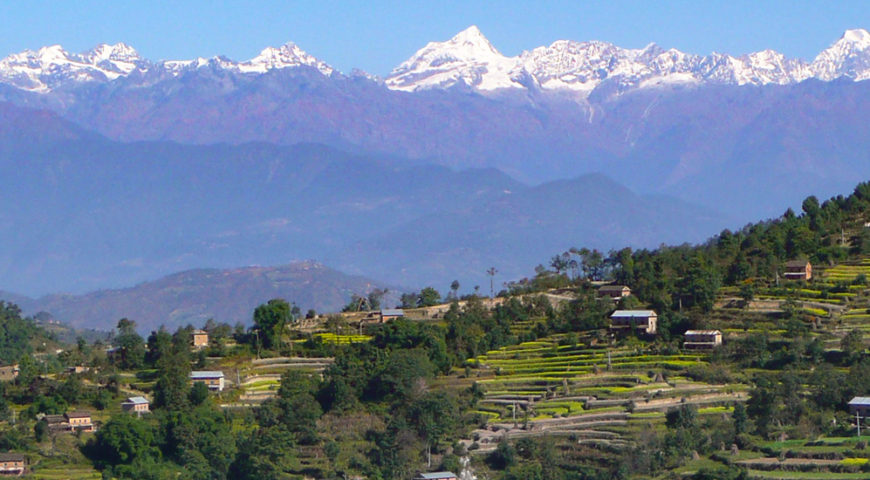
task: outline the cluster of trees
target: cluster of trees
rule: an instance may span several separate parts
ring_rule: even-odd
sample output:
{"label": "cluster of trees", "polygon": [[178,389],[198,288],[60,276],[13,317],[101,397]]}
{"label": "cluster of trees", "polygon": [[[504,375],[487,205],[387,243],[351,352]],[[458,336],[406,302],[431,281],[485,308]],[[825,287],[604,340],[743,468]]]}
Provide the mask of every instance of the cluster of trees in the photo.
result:
{"label": "cluster of trees", "polygon": [[0,301],[0,365],[7,365],[18,362],[25,355],[33,352],[33,342],[48,337],[42,329],[36,326],[32,319],[22,317],[20,308],[12,303]]}
{"label": "cluster of trees", "polygon": [[[225,478],[237,450],[235,437],[231,429],[231,416],[217,407],[210,398],[207,387],[200,382],[190,386],[189,375],[194,360],[191,353],[191,328],[179,328],[173,335],[162,328],[150,334],[146,351],[142,352],[142,361],[157,370],[153,393],[153,413],[148,419],[139,419],[124,413],[112,417],[85,448],[85,452],[109,475],[124,478],[167,478],[185,472],[185,478]],[[124,325],[131,329],[136,325]]]}
{"label": "cluster of trees", "polygon": [[769,283],[781,275],[785,261],[801,258],[822,264],[844,259],[850,255],[870,254],[870,230],[863,228],[870,205],[870,183],[860,183],[849,197],[838,196],[821,203],[814,195],[804,200],[800,215],[789,209],[780,218],[748,225],[736,232],[725,230],[702,245],[663,246],[655,250],[625,248],[604,254],[595,250],[573,248],[552,258],[549,263],[551,270],[539,265],[535,277],[505,284],[506,290],[501,294],[516,294],[581,284],[585,281],[608,280],[631,286],[634,295],[660,312],[695,307],[705,311],[712,309],[716,291],[722,285],[751,285],[756,282]]}

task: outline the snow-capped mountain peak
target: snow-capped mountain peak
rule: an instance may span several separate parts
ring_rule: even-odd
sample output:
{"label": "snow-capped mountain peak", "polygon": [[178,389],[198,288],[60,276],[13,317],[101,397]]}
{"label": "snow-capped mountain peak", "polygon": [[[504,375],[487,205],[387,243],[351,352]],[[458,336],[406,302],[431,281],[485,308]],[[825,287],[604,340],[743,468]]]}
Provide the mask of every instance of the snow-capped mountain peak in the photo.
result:
{"label": "snow-capped mountain peak", "polygon": [[77,82],[108,81],[128,74],[140,64],[145,63],[132,48],[124,44],[120,43],[115,45],[100,45],[89,51],[79,54],[71,54],[58,45],[43,47],[35,51],[29,50],[0,59],[0,80],[26,90],[45,92],[70,81]]}
{"label": "snow-capped mountain peak", "polygon": [[487,38],[483,34],[476,25],[473,25],[460,32],[450,39],[447,44],[463,49],[467,51],[476,53],[485,52],[488,54],[500,55],[499,53]]}
{"label": "snow-capped mountain peak", "polygon": [[292,42],[289,42],[278,48],[272,47],[268,47],[262,50],[259,55],[248,61],[238,64],[239,70],[246,73],[264,73],[269,70],[292,67],[305,66],[309,66],[317,68],[323,74],[328,76],[334,74],[334,69],[324,62],[308,54]]}
{"label": "snow-capped mountain peak", "polygon": [[488,91],[506,88],[517,88],[522,86],[512,79],[518,64],[518,58],[504,56],[489,42],[476,26],[471,26],[444,42],[431,42],[393,70],[386,82],[391,89],[411,91],[438,88],[447,88],[462,84],[479,90]]}
{"label": "snow-capped mountain peak", "polygon": [[[715,53],[704,56],[664,48],[652,43],[640,49],[623,48],[607,42],[561,40],[508,57],[499,52],[477,27],[472,25],[445,41],[429,43],[392,71],[382,84],[393,90],[411,91],[460,87],[488,94],[503,91],[566,91],[583,100],[595,91],[607,96],[619,95],[634,89],[714,83],[740,85],[792,84],[811,78],[827,81],[842,78],[855,81],[870,80],[870,32],[863,29],[848,30],[810,63],[768,50],[737,56]],[[136,72],[157,72],[148,79],[159,79],[161,72],[174,76],[207,68],[253,76],[284,68],[312,67],[328,78],[339,72],[291,42],[279,47],[267,47],[251,60],[237,62],[221,57],[161,61],[154,63],[140,57],[136,50],[124,43],[102,44],[81,54],[69,53],[58,44],[16,53],[0,60],[0,82],[24,90],[46,93],[60,87],[85,83],[114,81]]]}
{"label": "snow-capped mountain peak", "polygon": [[870,32],[864,29],[849,29],[851,30],[846,30],[841,38],[842,41],[845,41],[853,44],[860,45],[862,49],[870,48]]}
{"label": "snow-capped mountain peak", "polygon": [[198,58],[191,60],[170,60],[153,63],[143,59],[133,47],[123,43],[101,44],[88,51],[78,54],[69,53],[59,45],[46,46],[35,51],[26,50],[0,60],[0,83],[6,83],[24,90],[45,93],[68,83],[107,82],[126,76],[138,69],[144,71],[154,67],[162,69],[171,75],[178,75],[184,72],[208,67],[248,73],[263,73],[275,69],[303,66],[314,67],[327,77],[335,72],[331,66],[307,53],[291,42],[277,48],[267,47],[257,56],[246,62],[235,62],[224,57]]}
{"label": "snow-capped mountain peak", "polygon": [[111,61],[118,61],[133,62],[142,60],[137,51],[132,47],[124,43],[118,43],[113,45],[105,44],[101,44],[82,55],[83,57],[100,61],[110,60]]}
{"label": "snow-capped mountain peak", "polygon": [[855,81],[870,79],[870,32],[863,29],[852,29],[845,32],[841,38],[828,48],[822,51],[815,59],[811,65],[812,73],[819,79],[828,81],[841,77],[849,78]]}

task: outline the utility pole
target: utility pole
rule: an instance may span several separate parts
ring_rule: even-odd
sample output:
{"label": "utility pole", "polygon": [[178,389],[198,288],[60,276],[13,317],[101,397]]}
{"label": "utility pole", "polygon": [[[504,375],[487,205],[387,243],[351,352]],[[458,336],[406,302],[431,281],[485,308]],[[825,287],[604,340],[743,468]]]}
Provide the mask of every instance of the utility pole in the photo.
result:
{"label": "utility pole", "polygon": [[494,267],[490,267],[486,272],[491,278],[490,277],[491,289],[491,294],[490,299],[494,298],[494,286],[493,282],[494,276],[499,271]]}

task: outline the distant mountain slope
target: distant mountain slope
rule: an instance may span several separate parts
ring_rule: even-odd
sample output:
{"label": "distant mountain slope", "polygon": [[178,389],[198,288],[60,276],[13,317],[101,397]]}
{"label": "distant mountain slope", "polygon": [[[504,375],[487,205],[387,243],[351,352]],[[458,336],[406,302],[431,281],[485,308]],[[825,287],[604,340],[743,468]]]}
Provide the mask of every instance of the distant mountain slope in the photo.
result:
{"label": "distant mountain slope", "polygon": [[[495,168],[530,184],[602,171],[637,192],[667,194],[737,216],[744,221],[774,215],[782,204],[792,204],[811,194],[828,195],[849,189],[855,179],[870,176],[870,126],[865,114],[870,105],[870,32],[851,29],[809,63],[767,51],[736,57],[722,54],[702,56],[658,48],[626,49],[604,42],[559,41],[510,58],[502,56],[475,27],[445,42],[431,42],[383,82],[364,74],[344,75],[293,45],[265,49],[253,60],[238,62],[223,58],[150,62],[125,45],[104,46],[77,55],[53,47],[14,55],[0,62],[0,99],[20,106],[51,111],[68,123],[55,127],[45,118],[34,122],[50,137],[78,126],[117,141],[173,141],[187,144],[234,145],[257,142],[287,145],[318,143],[348,151],[393,157],[407,163],[432,163],[457,168]],[[9,148],[0,136],[0,150]]]}
{"label": "distant mountain slope", "polygon": [[[648,222],[640,216],[611,218],[579,214],[586,204],[602,199],[641,212],[647,202],[597,176],[585,183],[550,184],[531,188],[494,169],[455,170],[391,157],[354,155],[319,145],[278,146],[262,144],[195,146],[161,142],[122,144],[95,137],[69,140],[48,138],[19,144],[0,156],[0,175],[8,184],[0,193],[0,288],[36,296],[56,292],[77,293],[124,286],[194,268],[228,268],[238,265],[281,265],[293,260],[316,259],[343,271],[415,288],[431,282],[443,288],[457,277],[466,285],[485,277],[479,262],[497,260],[504,274],[521,275],[553,253],[548,242],[517,244],[512,240],[499,251],[480,240],[489,237],[467,232],[524,232],[532,237],[569,235],[558,241],[609,248],[625,244],[652,246],[663,240],[699,241],[733,222],[721,215],[700,214],[683,204],[678,210],[682,223]],[[519,208],[525,217],[561,215],[539,226],[498,213]],[[575,210],[562,208],[566,198],[576,198]],[[465,252],[459,256],[444,255],[450,248]]]}
{"label": "distant mountain slope", "polygon": [[[376,241],[363,243],[357,248],[384,261],[368,267],[368,272],[383,279],[391,271],[390,278],[404,284],[412,284],[422,269],[446,285],[450,277],[472,280],[481,285],[489,282],[483,272],[494,265],[500,272],[496,280],[515,279],[530,273],[535,265],[547,262],[550,257],[572,246],[598,248],[604,251],[619,247],[655,247],[664,243],[701,242],[730,224],[721,213],[703,209],[672,198],[639,195],[603,175],[593,174],[567,180],[555,181],[505,194],[494,200],[461,213],[436,213],[386,231]],[[355,264],[353,257],[340,257],[334,261],[346,266]]]}
{"label": "distant mountain slope", "polygon": [[295,302],[305,311],[310,308],[323,312],[337,311],[346,304],[352,294],[365,294],[375,287],[384,287],[366,278],[346,275],[315,262],[298,262],[278,267],[248,267],[225,270],[201,269],[186,271],[124,289],[102,290],[82,295],[51,295],[28,302],[28,313],[47,311],[56,319],[78,328],[95,328],[110,331],[120,318],[126,317],[136,321],[141,331],[155,329],[162,324],[171,329],[188,324],[200,326],[209,318],[232,324],[239,322],[250,324],[253,310],[256,306],[273,298],[281,298]]}

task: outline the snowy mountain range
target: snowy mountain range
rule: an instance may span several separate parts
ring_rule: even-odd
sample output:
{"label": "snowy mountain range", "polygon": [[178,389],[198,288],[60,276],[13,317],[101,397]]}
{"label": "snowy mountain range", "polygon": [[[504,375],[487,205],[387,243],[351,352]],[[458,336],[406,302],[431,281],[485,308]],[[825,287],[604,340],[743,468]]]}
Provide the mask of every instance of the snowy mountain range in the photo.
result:
{"label": "snowy mountain range", "polygon": [[[509,57],[500,53],[474,25],[445,42],[431,42],[393,70],[384,81],[389,89],[408,92],[459,87],[470,88],[484,94],[502,91],[571,92],[585,98],[597,89],[618,95],[634,89],[651,88],[666,85],[689,85],[712,84],[739,85],[795,84],[811,78],[826,81],[842,78],[858,81],[870,79],[870,33],[862,29],[850,30],[811,62],[787,58],[783,54],[770,50],[736,56],[716,53],[705,56],[691,54],[651,44],[642,49],[626,49],[606,42],[561,40]],[[81,54],[71,53],[56,45],[14,54],[0,60],[0,82],[28,91],[42,93],[90,82],[107,83],[138,72],[145,79],[149,74],[177,76],[186,71],[204,68],[215,68],[245,75],[257,75],[284,68],[310,67],[327,77],[342,74],[326,63],[310,55],[291,42],[277,48],[269,47],[250,60],[238,62],[222,57],[152,62],[143,58],[130,46],[120,43],[113,45],[103,44]],[[377,79],[362,72],[353,75]]]}
{"label": "snowy mountain range", "polygon": [[432,42],[394,70],[385,82],[390,88],[409,91],[437,88],[447,88],[463,84],[484,92],[508,88],[575,91],[587,95],[603,84],[613,84],[617,93],[665,84],[694,84],[711,83],[735,85],[793,84],[812,78],[828,81],[843,77],[857,81],[870,79],[870,33],[863,29],[849,30],[830,47],[819,54],[813,62],[787,58],[782,54],[768,49],[738,57],[716,53],[705,56],[684,53],[675,49],[665,50],[653,43],[642,49],[625,49],[609,43],[597,41],[581,42],[562,40],[524,52],[515,57],[507,57],[498,52],[476,27],[472,26],[446,42]]}

